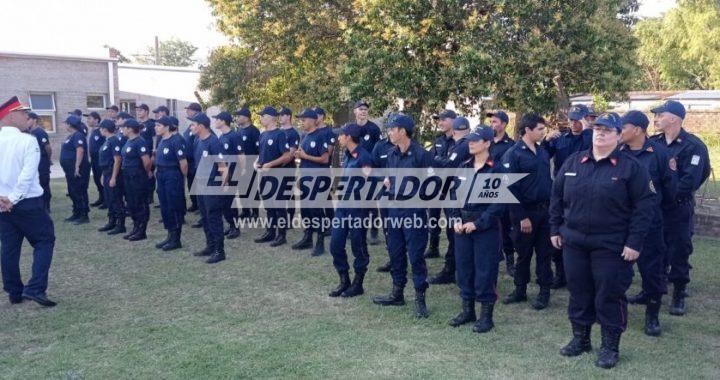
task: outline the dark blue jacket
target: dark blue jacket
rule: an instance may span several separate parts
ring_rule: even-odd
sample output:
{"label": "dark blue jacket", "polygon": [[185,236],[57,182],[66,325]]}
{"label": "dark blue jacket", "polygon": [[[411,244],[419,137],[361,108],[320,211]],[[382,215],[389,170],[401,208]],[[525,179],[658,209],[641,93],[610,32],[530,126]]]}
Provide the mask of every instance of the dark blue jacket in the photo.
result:
{"label": "dark blue jacket", "polygon": [[512,216],[518,220],[522,220],[528,217],[527,213],[525,209],[549,202],[551,193],[552,181],[550,173],[550,159],[546,150],[540,145],[536,145],[536,154],[529,148],[521,138],[507,151],[503,157],[503,167],[506,172],[513,173],[528,174],[526,176],[508,187],[520,203],[508,205]]}
{"label": "dark blue jacket", "polygon": [[650,138],[662,145],[667,147],[670,158],[674,160],[674,164],[677,168],[678,183],[676,201],[686,201],[693,198],[695,193],[709,176],[710,170],[709,154],[706,146],[699,138],[681,128],[680,135],[668,145],[663,133],[656,135]]}

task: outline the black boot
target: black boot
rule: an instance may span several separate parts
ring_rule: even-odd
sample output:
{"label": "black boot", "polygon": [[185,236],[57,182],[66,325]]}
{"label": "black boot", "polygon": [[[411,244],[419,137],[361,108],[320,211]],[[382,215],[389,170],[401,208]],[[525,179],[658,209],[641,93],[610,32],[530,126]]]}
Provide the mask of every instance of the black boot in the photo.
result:
{"label": "black boot", "polygon": [[393,284],[391,292],[387,295],[381,296],[377,296],[373,298],[373,303],[385,306],[391,305],[398,306],[405,304],[404,295],[404,291],[403,287]]}
{"label": "black boot", "polygon": [[505,253],[506,265],[506,272],[508,276],[513,277],[514,277],[515,273],[515,263],[514,252],[510,251],[512,252],[509,252]]}
{"label": "black boot", "polygon": [[317,238],[316,240],[314,249],[311,255],[311,256],[315,257],[323,255],[325,253],[324,240],[324,234],[320,232],[317,233]]}
{"label": "black boot", "polygon": [[207,246],[200,251],[198,251],[193,253],[193,256],[200,257],[208,256],[212,255],[214,251],[212,247],[209,245],[205,245]]}
{"label": "black boot", "polygon": [[350,280],[349,275],[347,271],[340,271],[342,272],[338,272],[340,280],[338,286],[329,293],[330,298],[331,297],[337,297],[339,296],[346,290],[350,287]]}
{"label": "black boot", "polygon": [[170,233],[170,239],[161,249],[164,251],[169,251],[177,249],[182,248],[181,239],[181,229],[177,229],[175,230],[171,230]]}
{"label": "black boot", "polygon": [[452,270],[445,265],[437,275],[432,277],[428,281],[429,283],[438,285],[441,284],[450,284],[455,282],[454,270]]}
{"label": "black boot", "polygon": [[106,232],[111,230],[115,228],[116,226],[116,219],[114,218],[109,217],[108,220],[108,222],[103,226],[96,231],[102,232]]}
{"label": "black boot", "polygon": [[160,249],[165,245],[171,240],[171,231],[169,230],[168,229],[166,238],[162,241],[155,244],[156,249]]}
{"label": "black boot", "polygon": [[94,202],[88,205],[92,207],[97,207],[102,205],[104,202],[102,198],[99,198]]}
{"label": "black boot", "polygon": [[648,299],[645,292],[641,290],[640,292],[633,296],[628,297],[628,303],[633,304],[647,305]]}
{"label": "black boot", "polygon": [[602,344],[595,363],[596,366],[607,369],[612,368],[616,365],[619,360],[619,346],[621,334],[619,330],[602,327],[601,334],[602,340]]}
{"label": "black boot", "polygon": [[415,306],[415,314],[416,318],[429,318],[429,313],[426,304],[425,296],[426,296],[426,289],[420,290],[416,289]]}
{"label": "black boot", "polygon": [[87,224],[91,222],[90,221],[88,215],[89,214],[81,214],[83,215],[79,215],[72,223],[75,225]]}
{"label": "black boot", "polygon": [[552,289],[560,289],[565,287],[567,283],[566,280],[564,270],[558,270],[553,279],[553,281],[550,287]]}
{"label": "black boot", "polygon": [[378,229],[376,228],[372,228],[370,231],[370,236],[368,240],[368,244],[372,246],[379,245],[380,243],[380,241],[378,237]]}
{"label": "black boot", "polygon": [[130,233],[127,234],[123,236],[123,239],[128,240],[131,236],[135,235],[138,231],[139,225],[139,223],[133,222],[133,227]]}
{"label": "black boot", "polygon": [[200,219],[195,223],[191,225],[191,228],[203,228],[203,219]]}
{"label": "black boot", "polygon": [[476,322],[473,327],[473,331],[477,333],[486,333],[494,328],[493,314],[494,310],[494,302],[482,302],[481,305],[481,311],[480,316]]}
{"label": "black boot", "polygon": [[550,298],[550,288],[546,287],[541,287],[540,291],[535,299],[532,304],[532,307],[537,310],[543,310],[548,306]]}
{"label": "black boot", "polygon": [[681,316],[685,315],[686,311],[685,302],[685,285],[675,285],[673,293],[673,296],[669,312],[669,314],[676,316]]}
{"label": "black boot", "polygon": [[73,212],[73,214],[69,217],[64,219],[65,222],[74,222],[79,216],[79,214],[75,212]]}
{"label": "black boot", "polygon": [[313,247],[312,236],[312,232],[310,229],[306,229],[304,232],[302,239],[291,246],[292,250],[298,250],[309,249]]}
{"label": "black boot", "polygon": [[386,263],[376,269],[377,271],[383,273],[390,272],[391,268],[391,263],[392,262],[388,261]]}
{"label": "black boot", "polygon": [[514,291],[504,298],[503,303],[505,304],[510,304],[523,302],[527,301],[526,286],[516,286]]}
{"label": "black boot", "polygon": [[108,235],[115,235],[122,234],[126,232],[125,222],[125,218],[117,218],[116,221],[115,226],[112,230],[108,231]]}
{"label": "black boot", "polygon": [[277,237],[268,245],[271,247],[277,247],[286,244],[287,240],[286,239],[286,230],[283,229],[278,232]]}
{"label": "black boot", "polygon": [[254,240],[255,243],[261,243],[270,242],[274,240],[275,240],[275,229],[273,228],[268,228],[263,235],[255,239]]}
{"label": "black boot", "polygon": [[129,241],[138,241],[143,240],[147,238],[146,232],[147,226],[147,222],[143,222],[139,224],[139,225],[137,233],[133,235],[128,238]]}
{"label": "black boot", "polygon": [[468,323],[476,321],[475,304],[474,300],[462,300],[462,311],[453,319],[448,324],[453,327],[457,327]]}
{"label": "black boot", "polygon": [[439,234],[431,233],[430,236],[428,247],[427,251],[423,254],[426,259],[434,258],[438,258],[440,256],[439,249]]}
{"label": "black boot", "polygon": [[205,262],[208,264],[213,264],[218,263],[225,260],[227,258],[223,249],[216,249]]}
{"label": "black boot", "polygon": [[365,272],[356,272],[355,276],[352,283],[349,288],[342,292],[341,297],[347,298],[356,296],[364,294],[364,290],[363,285]]}
{"label": "black boot", "polygon": [[649,299],[647,303],[645,315],[645,322],[644,331],[646,335],[651,336],[661,336],[661,327],[659,321],[659,312],[661,305],[661,297],[656,297],[658,298]]}
{"label": "black boot", "polygon": [[573,339],[559,351],[562,356],[573,357],[578,356],[586,352],[590,352],[592,350],[591,339],[591,331],[592,325],[583,325],[575,323],[572,323]]}
{"label": "black boot", "polygon": [[226,235],[226,239],[231,240],[239,238],[241,235],[239,228],[233,227],[232,226],[230,232]]}

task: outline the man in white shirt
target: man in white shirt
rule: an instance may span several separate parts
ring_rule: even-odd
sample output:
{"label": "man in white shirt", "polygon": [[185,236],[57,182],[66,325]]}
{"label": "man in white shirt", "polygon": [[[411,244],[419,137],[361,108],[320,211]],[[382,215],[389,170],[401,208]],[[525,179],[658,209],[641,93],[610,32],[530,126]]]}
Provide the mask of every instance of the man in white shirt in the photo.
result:
{"label": "man in white shirt", "polygon": [[[16,96],[0,106],[0,265],[2,269],[3,288],[9,295],[9,301],[13,304],[21,303],[24,299],[34,301],[43,306],[51,307],[57,304],[47,298],[48,274],[52,260],[55,238],[53,223],[44,205],[42,188],[39,183],[38,165],[40,160],[40,148],[35,138],[23,132],[28,128],[27,108],[20,103]],[[26,285],[23,284],[20,271],[20,258],[22,243],[26,238],[34,250],[33,254],[32,277]]]}

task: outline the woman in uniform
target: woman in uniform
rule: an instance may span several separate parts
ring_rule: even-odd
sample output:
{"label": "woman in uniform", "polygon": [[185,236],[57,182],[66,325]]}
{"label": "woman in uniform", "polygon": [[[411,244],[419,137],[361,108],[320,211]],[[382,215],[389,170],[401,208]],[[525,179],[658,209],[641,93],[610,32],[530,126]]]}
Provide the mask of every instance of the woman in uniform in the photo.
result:
{"label": "woman in uniform", "polygon": [[131,241],[143,240],[147,238],[146,231],[150,214],[149,205],[147,201],[150,183],[149,178],[153,177],[150,153],[144,140],[140,135],[141,125],[134,119],[125,120],[123,132],[127,140],[122,149],[122,169],[127,207],[133,222],[133,230],[122,238]]}
{"label": "woman in uniform", "polygon": [[89,223],[88,215],[89,211],[88,190],[86,178],[90,172],[90,166],[88,157],[86,136],[84,132],[82,121],[79,117],[72,115],[66,119],[67,130],[70,134],[61,146],[60,163],[66,177],[68,193],[72,201],[72,205],[73,211],[71,216],[65,219],[66,222],[73,222],[75,225]]}
{"label": "woman in uniform", "polygon": [[184,189],[188,166],[186,157],[187,151],[183,138],[178,134],[173,132],[173,120],[166,115],[155,121],[155,134],[161,138],[157,145],[155,157],[155,166],[157,170],[157,190],[163,224],[168,233],[166,239],[156,244],[155,247],[164,251],[168,251],[181,248],[181,232],[185,211],[185,196]]}

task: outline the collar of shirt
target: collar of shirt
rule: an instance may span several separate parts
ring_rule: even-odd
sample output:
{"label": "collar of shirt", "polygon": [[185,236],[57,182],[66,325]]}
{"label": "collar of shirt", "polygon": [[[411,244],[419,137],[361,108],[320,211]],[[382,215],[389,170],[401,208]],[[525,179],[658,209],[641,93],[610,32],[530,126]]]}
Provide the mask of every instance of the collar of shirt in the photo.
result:
{"label": "collar of shirt", "polygon": [[610,163],[614,166],[616,166],[619,158],[620,147],[618,147],[606,157],[599,160],[595,160],[592,148],[587,150],[586,153],[582,154],[580,161],[581,163],[585,163],[591,160],[597,162],[601,162],[608,159]]}
{"label": "collar of shirt", "polygon": [[10,126],[2,126],[4,127],[0,128],[0,133],[7,134],[21,133],[20,129],[16,128],[18,127]]}

